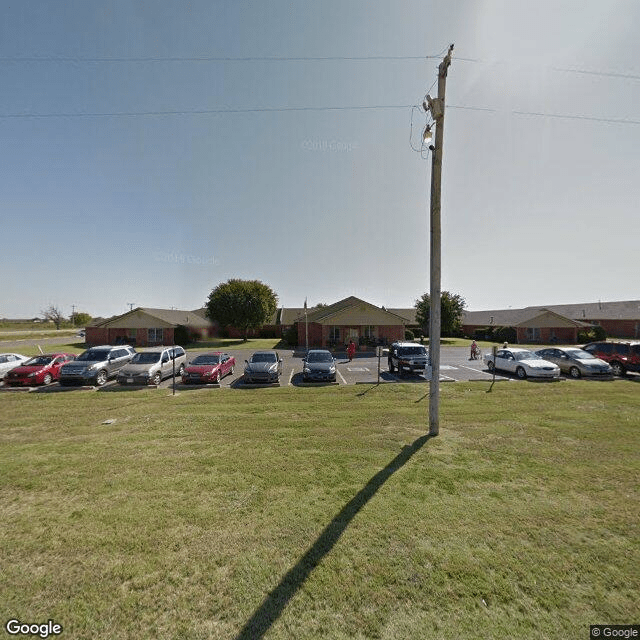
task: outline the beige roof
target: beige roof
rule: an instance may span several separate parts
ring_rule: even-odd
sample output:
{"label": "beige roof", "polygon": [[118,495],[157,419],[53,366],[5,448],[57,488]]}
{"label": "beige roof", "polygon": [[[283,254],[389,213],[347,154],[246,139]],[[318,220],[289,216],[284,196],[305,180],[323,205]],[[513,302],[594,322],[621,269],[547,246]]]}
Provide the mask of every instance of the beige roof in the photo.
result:
{"label": "beige roof", "polygon": [[404,318],[408,321],[409,324],[414,325],[418,325],[417,316],[417,310],[414,306],[414,308],[401,308],[395,309],[387,308],[387,311],[391,312]]}
{"label": "beige roof", "polygon": [[463,312],[462,325],[483,326],[537,327],[546,326],[572,326],[585,327],[589,324],[558,313],[555,308],[543,307],[528,307],[524,309],[493,310],[472,312],[468,311]]}
{"label": "beige roof", "polygon": [[181,325],[198,328],[206,328],[211,326],[211,322],[199,314],[192,311],[185,310],[163,309],[147,308],[139,307],[124,314],[106,320],[94,326],[107,327],[149,326],[149,321],[158,320],[160,326],[168,327]]}

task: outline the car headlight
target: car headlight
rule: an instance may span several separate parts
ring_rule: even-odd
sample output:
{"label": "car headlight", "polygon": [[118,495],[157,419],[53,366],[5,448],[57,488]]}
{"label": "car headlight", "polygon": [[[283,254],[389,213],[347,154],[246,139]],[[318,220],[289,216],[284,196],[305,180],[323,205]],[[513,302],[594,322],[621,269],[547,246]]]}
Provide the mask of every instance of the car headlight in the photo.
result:
{"label": "car headlight", "polygon": [[309,367],[305,366],[303,370],[304,373],[310,373],[311,371],[311,369]]}
{"label": "car headlight", "polygon": [[336,372],[336,368],[335,366],[331,366],[329,369],[329,373],[334,373]]}

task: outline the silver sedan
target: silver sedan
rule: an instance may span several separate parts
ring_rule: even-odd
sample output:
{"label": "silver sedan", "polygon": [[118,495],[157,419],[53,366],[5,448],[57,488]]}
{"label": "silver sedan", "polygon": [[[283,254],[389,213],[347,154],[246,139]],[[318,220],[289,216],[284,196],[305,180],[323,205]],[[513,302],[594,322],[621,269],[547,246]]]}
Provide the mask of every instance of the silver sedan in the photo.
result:
{"label": "silver sedan", "polygon": [[536,351],[537,355],[548,361],[552,362],[558,365],[563,373],[569,374],[573,378],[579,378],[583,376],[609,377],[613,375],[612,368],[606,362],[579,348],[569,347],[558,348],[554,347],[541,349]]}

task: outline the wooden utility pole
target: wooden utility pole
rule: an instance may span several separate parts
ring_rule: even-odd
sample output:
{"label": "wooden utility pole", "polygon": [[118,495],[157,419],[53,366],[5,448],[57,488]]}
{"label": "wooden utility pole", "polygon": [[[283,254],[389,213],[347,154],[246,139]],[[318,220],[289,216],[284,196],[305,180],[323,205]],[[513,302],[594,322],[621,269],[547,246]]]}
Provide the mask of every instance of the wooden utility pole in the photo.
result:
{"label": "wooden utility pole", "polygon": [[429,398],[429,435],[439,435],[440,349],[441,327],[441,179],[444,124],[446,79],[453,49],[453,43],[439,66],[438,79],[438,97],[434,99],[427,95],[428,107],[436,123],[432,160],[430,207],[430,310],[429,333],[429,351],[431,367],[431,376]]}

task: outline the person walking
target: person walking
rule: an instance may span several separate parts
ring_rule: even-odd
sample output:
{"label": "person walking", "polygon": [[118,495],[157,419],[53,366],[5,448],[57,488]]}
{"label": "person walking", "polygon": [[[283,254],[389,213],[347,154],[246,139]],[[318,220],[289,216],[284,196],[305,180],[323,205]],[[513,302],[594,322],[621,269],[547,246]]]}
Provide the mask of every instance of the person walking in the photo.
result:
{"label": "person walking", "polygon": [[354,339],[351,339],[348,345],[347,350],[347,355],[350,363],[352,361],[355,354],[356,346],[353,340]]}

